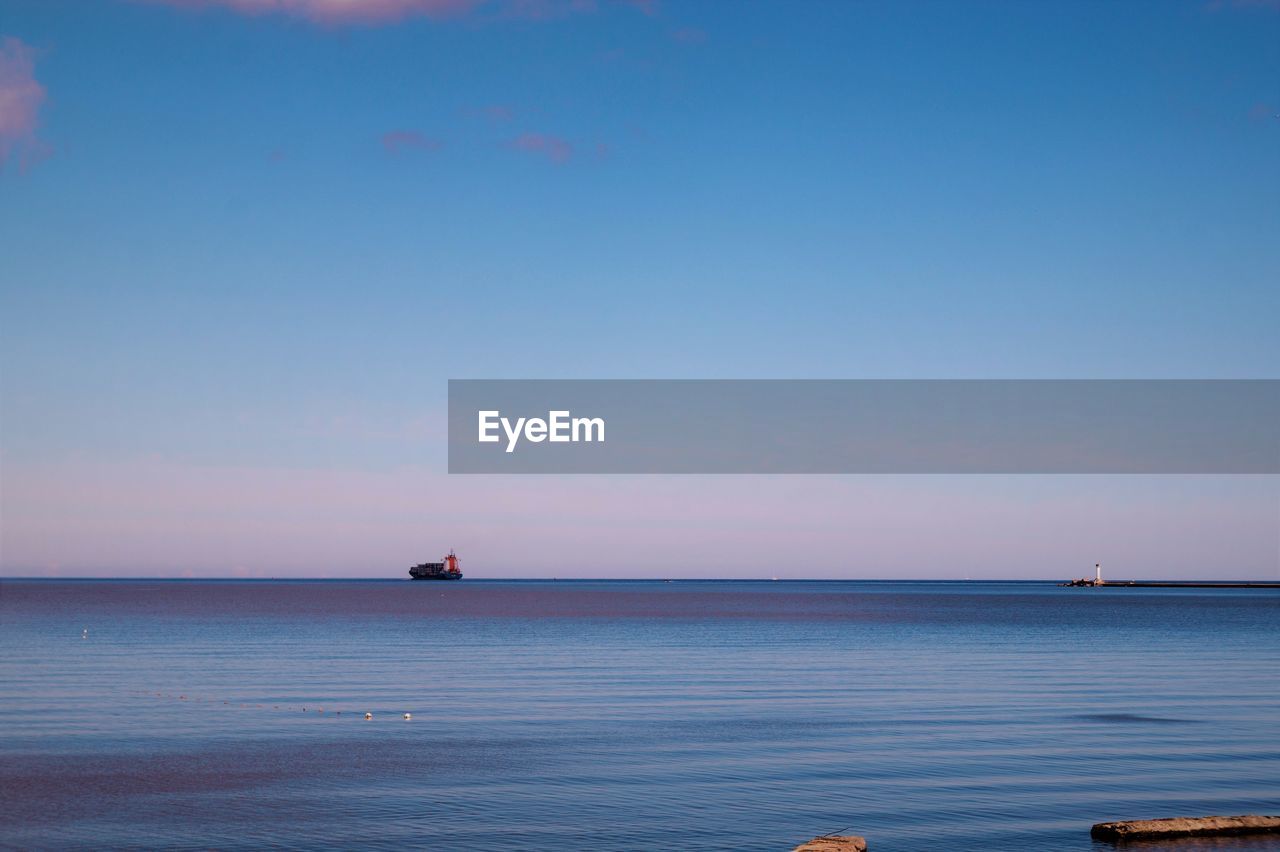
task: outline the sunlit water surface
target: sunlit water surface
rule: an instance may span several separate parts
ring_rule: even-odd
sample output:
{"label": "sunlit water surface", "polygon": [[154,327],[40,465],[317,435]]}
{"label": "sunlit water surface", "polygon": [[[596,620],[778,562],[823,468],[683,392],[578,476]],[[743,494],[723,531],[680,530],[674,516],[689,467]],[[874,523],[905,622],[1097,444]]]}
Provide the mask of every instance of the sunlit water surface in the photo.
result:
{"label": "sunlit water surface", "polygon": [[[1097,820],[1280,811],[1280,594],[1270,591],[1075,589],[1021,583],[484,582],[0,582],[0,843],[10,847],[390,848],[550,850],[785,849],[814,835],[846,828],[869,837],[873,850],[1084,850]],[[1272,849],[1273,841],[1196,847]]]}

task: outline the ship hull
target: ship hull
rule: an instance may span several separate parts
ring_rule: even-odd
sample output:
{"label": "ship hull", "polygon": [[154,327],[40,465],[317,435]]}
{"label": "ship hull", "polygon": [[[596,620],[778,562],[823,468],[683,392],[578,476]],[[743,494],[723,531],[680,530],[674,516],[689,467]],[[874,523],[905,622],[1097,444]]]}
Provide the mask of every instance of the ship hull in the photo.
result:
{"label": "ship hull", "polygon": [[410,577],[415,580],[443,580],[447,581],[460,580],[463,575],[459,565],[459,561],[454,553],[451,551],[444,559],[438,562],[426,562],[414,565],[409,570]]}

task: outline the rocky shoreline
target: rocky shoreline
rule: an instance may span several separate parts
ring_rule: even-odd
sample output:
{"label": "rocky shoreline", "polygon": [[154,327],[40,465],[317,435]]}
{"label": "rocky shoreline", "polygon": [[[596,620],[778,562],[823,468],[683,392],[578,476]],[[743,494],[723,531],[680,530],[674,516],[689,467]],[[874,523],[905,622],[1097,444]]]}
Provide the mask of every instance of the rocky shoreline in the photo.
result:
{"label": "rocky shoreline", "polygon": [[[1189,837],[1222,837],[1269,834],[1280,835],[1280,816],[1254,815],[1230,816],[1184,817],[1097,823],[1092,828],[1090,834],[1093,839],[1124,843],[1130,840],[1170,840]],[[794,847],[793,852],[867,852],[869,846],[863,836],[830,834],[820,836]]]}
{"label": "rocky shoreline", "polygon": [[1280,816],[1241,815],[1228,817],[1214,816],[1194,818],[1172,818],[1101,823],[1093,825],[1090,836],[1096,839],[1120,841],[1132,840],[1172,839],[1181,837],[1236,836],[1266,834],[1280,834]]}

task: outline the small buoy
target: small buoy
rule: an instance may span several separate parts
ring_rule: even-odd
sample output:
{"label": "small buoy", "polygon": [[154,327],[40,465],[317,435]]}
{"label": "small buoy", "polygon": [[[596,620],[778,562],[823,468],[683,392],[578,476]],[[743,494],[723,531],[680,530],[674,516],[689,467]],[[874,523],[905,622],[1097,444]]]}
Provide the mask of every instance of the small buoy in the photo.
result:
{"label": "small buoy", "polygon": [[411,713],[407,712],[403,714],[403,718],[406,720],[411,720],[412,716],[411,717]]}
{"label": "small buoy", "polygon": [[370,712],[366,712],[364,716],[365,720],[372,720],[372,713]]}

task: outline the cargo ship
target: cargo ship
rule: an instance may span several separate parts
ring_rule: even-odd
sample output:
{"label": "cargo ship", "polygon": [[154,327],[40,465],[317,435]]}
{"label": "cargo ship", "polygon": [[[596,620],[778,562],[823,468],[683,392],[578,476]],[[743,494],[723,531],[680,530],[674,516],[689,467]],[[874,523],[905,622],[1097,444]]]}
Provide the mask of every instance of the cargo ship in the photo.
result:
{"label": "cargo ship", "polygon": [[409,570],[410,577],[414,580],[461,580],[463,575],[459,567],[459,559],[451,549],[449,553],[441,562],[427,562],[412,566]]}

